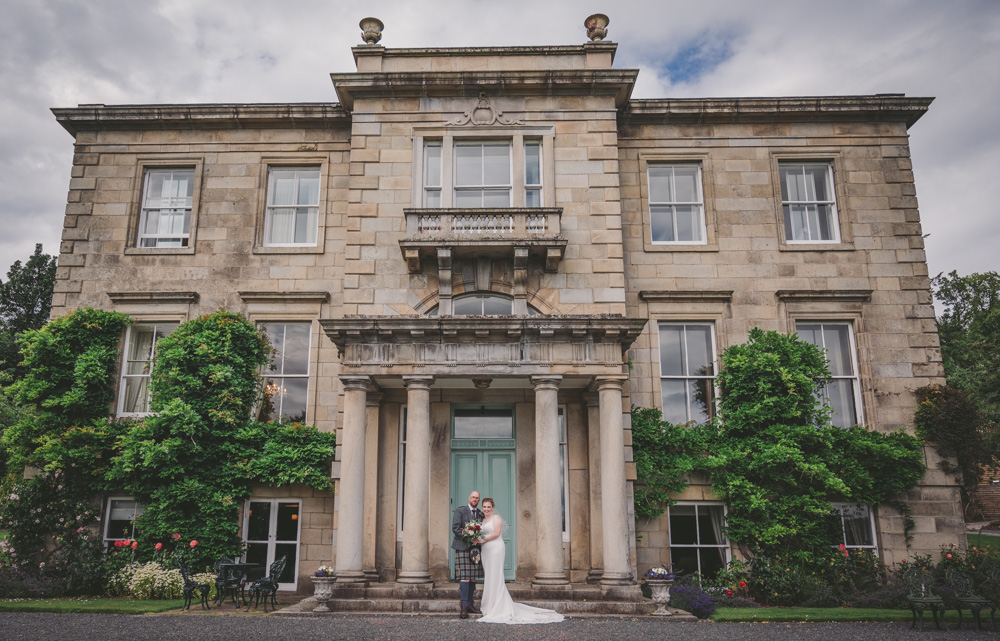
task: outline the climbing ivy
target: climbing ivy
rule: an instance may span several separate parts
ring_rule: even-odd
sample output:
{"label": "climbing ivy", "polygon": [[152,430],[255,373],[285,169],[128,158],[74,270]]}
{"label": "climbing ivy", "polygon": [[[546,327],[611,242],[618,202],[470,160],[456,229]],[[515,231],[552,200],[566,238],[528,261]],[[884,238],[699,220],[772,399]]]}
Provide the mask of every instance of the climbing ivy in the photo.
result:
{"label": "climbing ivy", "polygon": [[795,336],[753,329],[746,344],[732,346],[722,354],[723,369],[716,381],[721,389],[718,418],[707,425],[683,427],[663,423],[657,410],[633,408],[633,444],[638,475],[635,514],[648,517],[661,513],[673,495],[685,488],[691,472],[707,472],[715,494],[728,505],[726,536],[735,544],[767,554],[820,553],[829,549],[832,502],[896,505],[900,495],[917,484],[924,471],[921,442],[904,432],[878,433],[855,427],[840,430],[830,424],[830,411],[817,400],[815,389],[830,376],[823,352]]}

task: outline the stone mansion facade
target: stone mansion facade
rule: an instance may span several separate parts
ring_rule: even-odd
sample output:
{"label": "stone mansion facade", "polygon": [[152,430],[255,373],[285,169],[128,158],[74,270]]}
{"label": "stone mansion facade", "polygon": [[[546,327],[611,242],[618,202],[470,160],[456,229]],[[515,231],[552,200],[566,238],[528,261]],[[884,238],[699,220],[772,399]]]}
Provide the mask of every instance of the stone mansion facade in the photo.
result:
{"label": "stone mansion facade", "polygon": [[[123,339],[118,415],[142,415],[147,408],[148,363],[155,340],[184,321],[224,307],[265,326],[276,349],[266,380],[271,417],[306,422],[338,434],[334,497],[297,487],[257,487],[241,523],[251,559],[262,562],[291,553],[284,588],[303,589],[317,564],[334,563],[339,582],[425,584],[450,577],[450,513],[476,488],[509,520],[507,578],[549,587],[592,582],[614,590],[658,564],[710,573],[734,554],[723,533],[725,507],[698,478],[663,518],[637,523],[633,515],[629,406],[659,406],[671,422],[702,421],[712,413],[719,352],[744,340],[752,327],[796,333],[828,350],[833,378],[825,390],[837,423],[884,431],[912,428],[916,388],[944,381],[908,146],[908,131],[932,101],[898,94],[797,98],[631,99],[638,71],[613,67],[617,44],[597,40],[582,45],[401,49],[366,43],[353,48],[357,72],[331,74],[338,102],[298,104],[83,105],[52,110],[76,143],[52,315],[86,306],[121,311],[137,319]],[[907,496],[917,528],[907,549],[901,516],[889,508],[838,505],[846,546],[875,548],[888,563],[965,538],[958,491],[928,450],[925,480]],[[126,496],[106,496],[108,521],[124,525],[143,508]]]}

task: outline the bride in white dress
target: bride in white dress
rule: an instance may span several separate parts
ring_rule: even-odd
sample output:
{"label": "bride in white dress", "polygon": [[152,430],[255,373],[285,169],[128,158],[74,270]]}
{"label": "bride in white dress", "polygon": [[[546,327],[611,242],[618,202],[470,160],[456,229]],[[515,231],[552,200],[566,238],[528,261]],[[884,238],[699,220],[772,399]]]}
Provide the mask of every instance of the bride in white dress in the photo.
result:
{"label": "bride in white dress", "polygon": [[503,521],[499,514],[494,513],[495,503],[491,498],[485,498],[482,502],[482,509],[484,514],[481,552],[484,577],[481,605],[483,615],[477,622],[512,624],[534,624],[559,622],[564,619],[563,615],[550,610],[513,602],[504,580],[505,544],[502,537],[503,529]]}

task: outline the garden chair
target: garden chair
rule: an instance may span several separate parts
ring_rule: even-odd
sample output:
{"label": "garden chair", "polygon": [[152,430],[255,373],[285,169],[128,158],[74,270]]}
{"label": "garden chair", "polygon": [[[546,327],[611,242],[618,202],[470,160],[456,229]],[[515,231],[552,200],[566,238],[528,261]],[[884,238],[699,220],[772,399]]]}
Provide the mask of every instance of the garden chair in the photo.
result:
{"label": "garden chair", "polygon": [[929,609],[933,616],[935,625],[938,629],[942,629],[938,619],[939,612],[943,621],[945,606],[943,599],[933,591],[934,579],[932,574],[914,565],[904,573],[903,579],[908,591],[907,599],[909,603],[913,620],[911,628],[916,626],[918,611],[922,631],[924,627],[924,612]]}
{"label": "garden chair", "polygon": [[981,610],[988,607],[990,609],[991,623],[995,629],[995,617],[996,605],[989,599],[972,593],[973,580],[969,575],[954,568],[949,568],[946,573],[946,580],[949,586],[953,588],[958,602],[958,610],[959,616],[958,629],[962,628],[962,610],[967,607],[973,615],[976,623],[976,629],[981,631]]}
{"label": "garden chair", "polygon": [[231,594],[237,608],[241,607],[241,596],[243,584],[242,577],[231,566],[226,568],[225,564],[230,564],[234,561],[228,557],[222,556],[215,564],[215,569],[217,574],[215,582],[217,598],[216,603],[220,606],[227,596]]}
{"label": "garden chair", "polygon": [[247,590],[247,600],[248,606],[246,612],[250,610],[250,600],[254,600],[254,609],[263,600],[265,612],[267,612],[267,600],[271,599],[272,610],[276,609],[276,594],[279,584],[279,579],[284,570],[288,556],[283,556],[270,565],[268,576],[254,581]]}
{"label": "garden chair", "polygon": [[197,591],[200,598],[201,605],[203,610],[211,609],[208,605],[208,599],[210,592],[210,584],[206,583],[199,583],[192,578],[189,568],[182,563],[178,563],[184,583],[182,590],[184,600],[184,604],[181,610],[188,610]]}

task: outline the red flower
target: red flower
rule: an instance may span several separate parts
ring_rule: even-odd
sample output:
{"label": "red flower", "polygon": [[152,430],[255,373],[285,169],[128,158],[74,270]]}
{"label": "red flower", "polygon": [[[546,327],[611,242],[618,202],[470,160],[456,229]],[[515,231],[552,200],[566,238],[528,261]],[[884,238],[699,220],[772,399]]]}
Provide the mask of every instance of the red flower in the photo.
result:
{"label": "red flower", "polygon": [[846,550],[846,546],[844,544],[840,544],[838,547],[839,550],[843,552],[844,551]]}
{"label": "red flower", "polygon": [[132,541],[131,546],[132,549],[136,549],[138,545],[138,542],[136,541]]}
{"label": "red flower", "polygon": [[197,546],[198,545],[198,541],[196,540],[192,540],[189,544],[190,547],[193,548]]}
{"label": "red flower", "polygon": [[121,547],[123,543],[124,542],[120,540],[116,540],[114,543],[115,547]]}
{"label": "red flower", "polygon": [[946,556],[947,559],[952,559],[952,554],[948,553]]}
{"label": "red flower", "polygon": [[846,557],[850,556],[848,555],[850,554],[846,551],[845,551],[843,556]]}
{"label": "red flower", "polygon": [[171,536],[174,540],[178,540],[181,538],[181,534],[179,533],[175,533]]}
{"label": "red flower", "polygon": [[740,581],[739,583],[739,587],[742,588],[746,588],[746,582],[744,581]]}
{"label": "red flower", "polygon": [[731,590],[726,590],[726,594],[728,595],[732,595],[734,594],[733,590],[729,589]]}
{"label": "red flower", "polygon": [[161,542],[159,542],[154,545],[156,551],[160,551],[162,549],[163,545]]}

